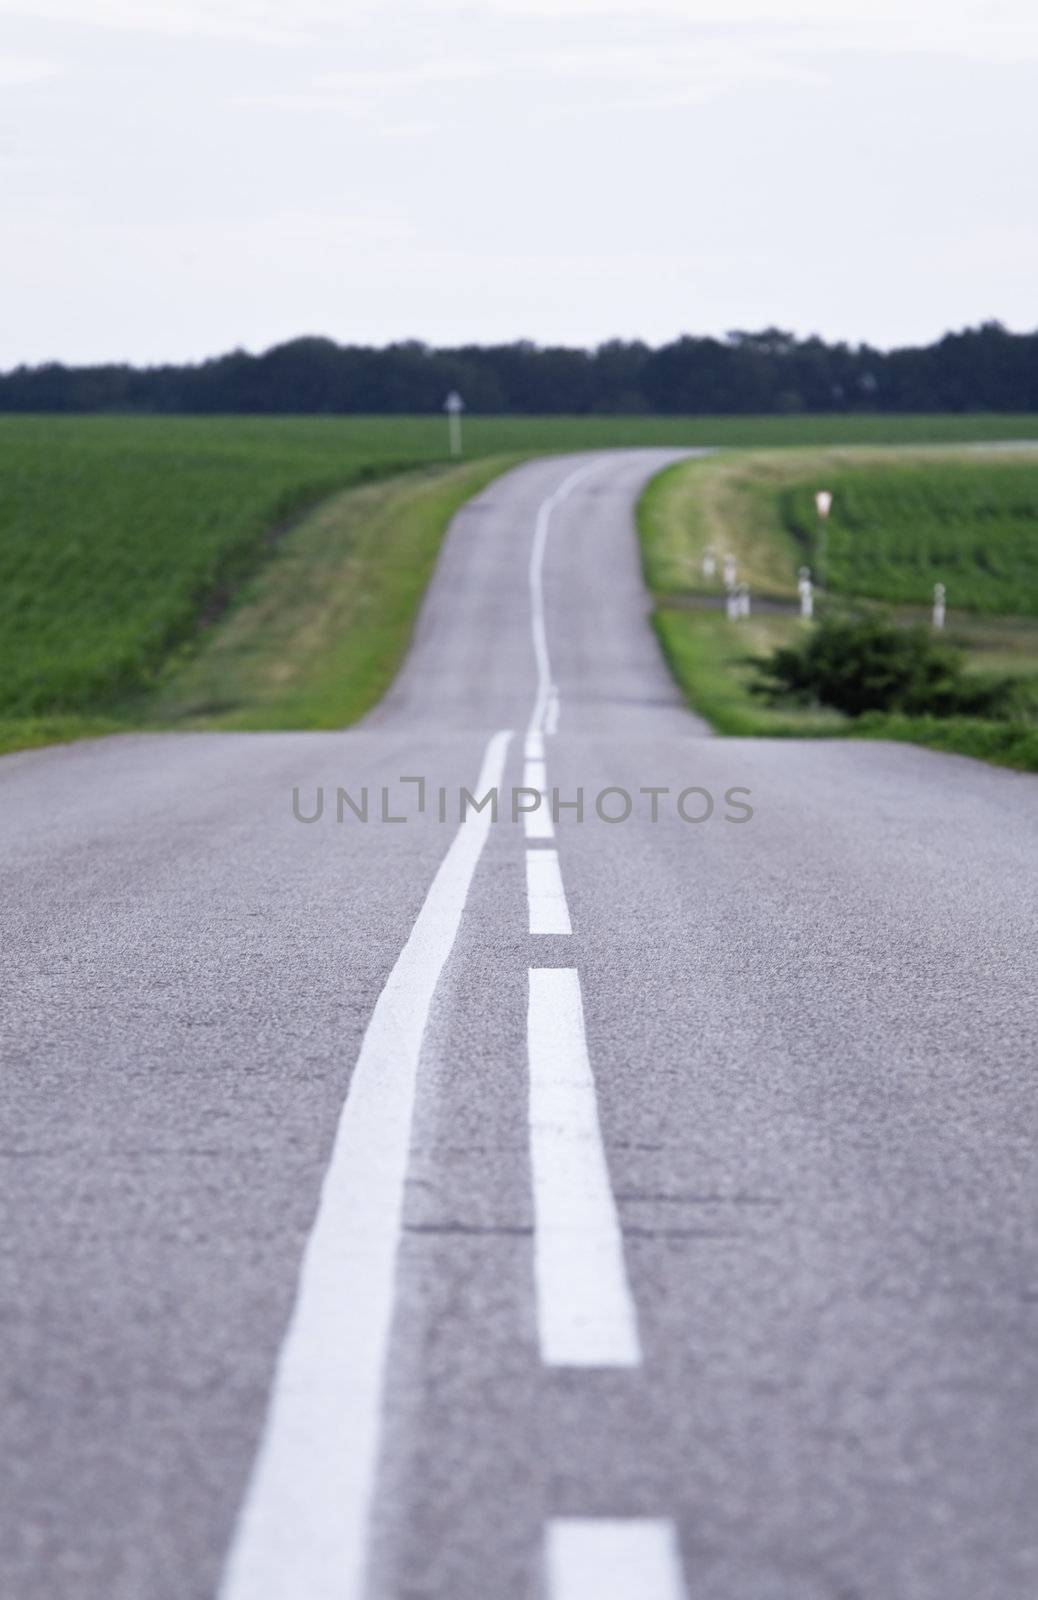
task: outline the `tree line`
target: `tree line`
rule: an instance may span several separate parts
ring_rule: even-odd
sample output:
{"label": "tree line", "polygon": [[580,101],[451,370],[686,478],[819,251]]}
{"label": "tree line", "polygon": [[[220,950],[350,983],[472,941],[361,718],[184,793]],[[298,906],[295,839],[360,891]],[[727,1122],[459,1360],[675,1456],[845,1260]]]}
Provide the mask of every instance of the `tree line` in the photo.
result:
{"label": "tree line", "polygon": [[591,350],[537,345],[529,341],[437,349],[414,340],[381,347],[342,345],[323,337],[301,337],[255,355],[239,350],[195,364],[140,367],[124,364],[71,367],[54,362],[0,373],[0,412],[52,412],[405,414],[439,411],[449,390],[461,392],[470,411],[494,414],[697,414],[1034,412],[1038,410],[1038,333],[1014,334],[995,321],[945,336],[931,345],[888,350],[798,337],[778,329],[730,333],[723,338],[687,336],[655,348],[639,341],[608,341]]}

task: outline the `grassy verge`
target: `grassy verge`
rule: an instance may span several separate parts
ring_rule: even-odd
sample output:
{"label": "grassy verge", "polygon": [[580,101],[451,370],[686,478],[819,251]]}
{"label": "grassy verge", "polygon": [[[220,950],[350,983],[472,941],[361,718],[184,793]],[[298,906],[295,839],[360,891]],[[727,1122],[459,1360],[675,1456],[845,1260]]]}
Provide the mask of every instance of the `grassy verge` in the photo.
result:
{"label": "grassy verge", "polygon": [[14,717],[0,718],[0,755],[88,738],[99,737],[126,730],[127,722],[111,717],[94,717],[72,714],[38,717]]}
{"label": "grassy verge", "polygon": [[276,557],[251,580],[230,613],[182,659],[172,661],[154,695],[140,708],[143,719],[156,726],[234,729],[336,728],[354,721],[374,706],[388,687],[407,648],[417,610],[435,562],[447,524],[458,508],[511,462],[499,457],[452,468],[432,468],[337,494],[302,520],[284,539]]}
{"label": "grassy verge", "polygon": [[[792,601],[803,552],[782,514],[792,486],[811,481],[826,483],[836,469],[865,476],[872,470],[889,482],[907,469],[926,480],[920,469],[928,465],[939,478],[945,462],[961,471],[961,461],[947,452],[836,450],[741,453],[680,464],[654,478],[643,496],[638,513],[645,576],[656,600],[655,625],[668,663],[690,704],[721,733],[742,736],[809,737],[849,736],[906,740],[1031,771],[1038,770],[1038,727],[1033,720],[991,721],[960,717],[911,717],[874,714],[855,720],[824,708],[772,707],[751,692],[753,658],[792,641],[804,626],[795,615],[760,612],[734,625],[718,610],[702,609],[704,599],[717,600],[720,584],[702,576],[702,557],[706,546],[736,555],[740,580],[749,582],[756,600]],[[994,616],[959,610],[949,613],[949,635],[966,650],[970,670],[1014,673],[1034,682],[1038,705],[1038,628],[1029,618]],[[1019,578],[1027,595],[1038,571],[1038,539],[1031,539]],[[988,549],[977,528],[960,524],[955,533],[964,551],[976,546],[983,560]],[[906,622],[928,613],[904,607]],[[884,562],[884,582],[890,582],[890,548]],[[991,470],[997,473],[1001,458],[991,457]],[[991,505],[984,510],[990,528]]]}
{"label": "grassy verge", "polygon": [[802,451],[781,452],[735,452],[678,463],[651,480],[643,495],[638,510],[645,575],[651,591],[658,595],[718,595],[721,577],[705,578],[701,568],[706,549],[714,550],[718,574],[724,553],[735,555],[740,581],[748,582],[757,596],[792,598],[796,593],[796,551],[769,502],[767,490],[783,482],[806,458]]}
{"label": "grassy verge", "polygon": [[727,735],[786,737],[832,736],[846,733],[848,718],[826,709],[782,711],[767,707],[749,691],[752,678],[751,658],[785,642],[796,624],[779,617],[750,617],[735,627],[723,614],[672,609],[658,605],[653,620],[666,660],[692,708],[708,720],[717,731]]}
{"label": "grassy verge", "polygon": [[898,715],[875,716],[870,714],[859,719],[853,731],[857,737],[898,740],[924,745],[937,750],[970,756],[1023,771],[1038,772],[1038,727],[1014,722],[999,722],[962,718],[911,717]]}

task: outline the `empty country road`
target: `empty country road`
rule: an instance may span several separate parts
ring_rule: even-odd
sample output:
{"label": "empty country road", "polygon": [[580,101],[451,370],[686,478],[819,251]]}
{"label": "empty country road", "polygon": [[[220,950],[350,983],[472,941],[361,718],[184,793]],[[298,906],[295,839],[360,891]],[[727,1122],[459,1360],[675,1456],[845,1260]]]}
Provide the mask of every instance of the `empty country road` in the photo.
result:
{"label": "empty country road", "polygon": [[342,734],[139,734],[17,755],[0,760],[3,848],[0,1194],[0,1596],[22,1600],[1020,1600],[1038,1592],[1038,1319],[1034,865],[1038,851],[1037,780],[905,745],[717,739],[682,705],[651,634],[632,518],[638,493],[674,453],[641,450],[534,461],[498,479],[454,519],[402,673],[376,713]]}

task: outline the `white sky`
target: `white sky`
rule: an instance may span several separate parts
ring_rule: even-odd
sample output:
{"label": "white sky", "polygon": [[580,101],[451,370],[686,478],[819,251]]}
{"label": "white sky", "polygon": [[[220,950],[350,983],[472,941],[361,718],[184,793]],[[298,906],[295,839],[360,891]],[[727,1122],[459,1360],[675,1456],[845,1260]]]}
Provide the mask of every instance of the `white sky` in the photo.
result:
{"label": "white sky", "polygon": [[1024,0],[524,0],[283,0],[0,0],[0,156],[6,229],[0,260],[0,367],[27,360],[192,359],[240,345],[254,350],[307,331],[364,343],[416,336],[434,343],[507,339],[591,343],[614,335],[652,340],[771,324],[884,345],[924,339],[993,316],[1018,329],[1037,326],[1038,210],[1035,205],[1038,8]]}

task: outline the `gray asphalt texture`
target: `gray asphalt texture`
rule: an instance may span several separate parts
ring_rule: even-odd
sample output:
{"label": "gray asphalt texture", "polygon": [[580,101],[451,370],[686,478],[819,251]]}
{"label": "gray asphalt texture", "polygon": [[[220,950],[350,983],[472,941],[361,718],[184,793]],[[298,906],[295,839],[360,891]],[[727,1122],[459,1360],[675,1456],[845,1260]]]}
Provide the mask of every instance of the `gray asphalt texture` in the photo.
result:
{"label": "gray asphalt texture", "polygon": [[[682,706],[651,635],[631,519],[637,493],[666,452],[612,453],[554,514],[545,567],[547,627],[562,717],[548,748],[548,780],[589,807],[583,823],[564,813],[556,840],[574,928],[571,939],[528,936],[521,828],[492,827],[427,1034],[416,1113],[373,1548],[378,1600],[536,1600],[543,1519],[552,1515],[668,1515],[677,1521],[690,1600],[1026,1600],[1038,1592],[1038,1326],[1034,875],[1038,786],[1033,778],[901,745],[714,739]],[[3,845],[0,1191],[0,1593],[4,1600],[211,1600],[247,1481],[335,1126],[367,1020],[455,829],[426,814],[401,825],[334,821],[335,785],[373,791],[414,773],[450,790],[474,783],[488,734],[516,728],[505,782],[521,783],[522,735],[535,694],[526,574],[536,507],[575,465],[572,457],[529,464],[496,481],[455,518],[402,675],[375,715],[343,734],[122,736],[0,761]],[[646,1351],[640,1371],[545,1371],[538,1358],[532,1290],[524,1019],[529,965],[578,967],[607,1154]],[[617,826],[596,819],[593,798],[609,785],[632,792],[635,815]],[[682,822],[672,797],[695,784],[716,801],[709,821]],[[307,806],[324,784],[329,811],[309,827],[292,818],[293,785]],[[752,820],[725,822],[729,787],[749,789]],[[669,787],[652,823],[643,786]]]}

